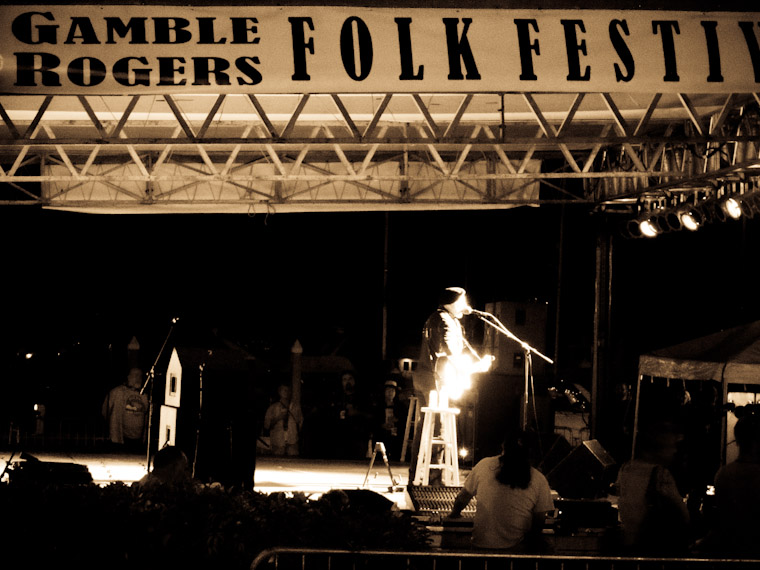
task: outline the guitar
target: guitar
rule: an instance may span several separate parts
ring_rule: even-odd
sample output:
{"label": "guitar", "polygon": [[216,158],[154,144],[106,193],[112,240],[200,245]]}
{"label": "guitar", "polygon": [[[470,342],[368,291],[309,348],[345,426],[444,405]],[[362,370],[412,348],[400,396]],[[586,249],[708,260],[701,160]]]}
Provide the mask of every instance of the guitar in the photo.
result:
{"label": "guitar", "polygon": [[439,357],[436,362],[435,368],[436,382],[439,390],[444,390],[450,399],[455,400],[461,397],[463,393],[472,386],[472,374],[486,372],[490,367],[495,357],[488,355],[480,357],[475,354],[464,353],[460,355],[447,355]]}

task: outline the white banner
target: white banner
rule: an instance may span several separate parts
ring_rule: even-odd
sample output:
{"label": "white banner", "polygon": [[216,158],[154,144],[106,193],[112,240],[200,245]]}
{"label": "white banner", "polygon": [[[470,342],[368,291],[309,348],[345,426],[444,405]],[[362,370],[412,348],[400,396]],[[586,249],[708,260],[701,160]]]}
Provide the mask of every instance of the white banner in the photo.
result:
{"label": "white banner", "polygon": [[756,92],[760,84],[760,13],[583,10],[437,9],[416,8],[203,6],[0,6],[0,94],[279,93],[492,92],[666,92],[701,93]]}

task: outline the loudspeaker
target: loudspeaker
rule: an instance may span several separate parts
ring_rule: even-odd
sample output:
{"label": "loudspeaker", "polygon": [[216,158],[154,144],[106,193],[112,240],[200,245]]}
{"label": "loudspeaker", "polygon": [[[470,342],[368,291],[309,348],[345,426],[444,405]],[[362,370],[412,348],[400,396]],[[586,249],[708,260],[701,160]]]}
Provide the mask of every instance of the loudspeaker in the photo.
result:
{"label": "loudspeaker", "polygon": [[252,487],[255,467],[257,425],[259,414],[253,365],[240,352],[228,349],[208,349],[179,347],[174,349],[167,370],[163,388],[164,398],[158,430],[158,448],[174,437],[175,445],[184,451],[194,468],[196,478],[204,482],[219,482],[226,486]]}
{"label": "loudspeaker", "polygon": [[589,440],[576,447],[570,454],[561,461],[547,475],[547,479],[552,489],[556,491],[562,498],[577,499],[593,499],[607,494],[607,490],[614,480],[616,463],[597,440]]}
{"label": "loudspeaker", "polygon": [[41,484],[46,485],[50,484],[67,485],[87,485],[93,482],[93,478],[87,466],[69,462],[55,462],[41,461],[29,454],[22,453],[21,458],[25,460],[17,464],[9,471],[9,484]]}
{"label": "loudspeaker", "polygon": [[[528,302],[514,302],[502,301],[485,304],[485,310],[496,316],[503,325],[516,336],[540,352],[546,355],[546,342],[548,309],[546,303]],[[518,343],[489,325],[485,325],[484,332],[484,347],[483,352],[496,357],[490,370],[497,373],[520,376],[524,376],[524,351]],[[532,360],[534,376],[544,375],[545,367],[545,362],[542,358],[533,356]]]}
{"label": "loudspeaker", "polygon": [[499,454],[504,437],[507,432],[519,428],[520,424],[522,395],[524,382],[522,378],[489,372],[479,375],[474,391],[476,392],[475,437],[474,461],[478,461],[482,458]]}

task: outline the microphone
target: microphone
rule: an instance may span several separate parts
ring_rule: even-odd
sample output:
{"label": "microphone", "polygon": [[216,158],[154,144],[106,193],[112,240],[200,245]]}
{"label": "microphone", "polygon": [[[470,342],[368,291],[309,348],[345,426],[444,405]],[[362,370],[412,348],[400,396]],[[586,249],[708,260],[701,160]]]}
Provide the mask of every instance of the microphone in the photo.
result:
{"label": "microphone", "polygon": [[478,310],[471,307],[468,307],[463,311],[465,315],[475,314],[477,316],[491,316],[491,314],[487,312]]}

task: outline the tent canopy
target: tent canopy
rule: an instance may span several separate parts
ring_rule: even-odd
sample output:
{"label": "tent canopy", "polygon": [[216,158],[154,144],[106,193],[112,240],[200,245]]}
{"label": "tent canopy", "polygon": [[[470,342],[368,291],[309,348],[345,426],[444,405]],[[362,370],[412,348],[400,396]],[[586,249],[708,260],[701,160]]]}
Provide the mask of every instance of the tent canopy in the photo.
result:
{"label": "tent canopy", "polygon": [[641,355],[639,361],[639,375],[692,380],[711,380],[734,384],[760,384],[760,320],[748,324],[725,330]]}

